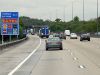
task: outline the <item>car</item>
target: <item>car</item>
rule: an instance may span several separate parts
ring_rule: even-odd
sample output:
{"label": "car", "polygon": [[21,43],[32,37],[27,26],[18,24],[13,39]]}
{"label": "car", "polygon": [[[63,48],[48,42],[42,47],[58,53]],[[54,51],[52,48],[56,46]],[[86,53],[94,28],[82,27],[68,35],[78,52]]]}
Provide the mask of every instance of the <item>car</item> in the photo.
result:
{"label": "car", "polygon": [[31,33],[31,35],[35,35],[35,33]]}
{"label": "car", "polygon": [[63,50],[62,41],[59,37],[54,37],[52,38],[48,38],[46,41],[46,50],[50,49],[51,48],[60,48],[58,49]]}
{"label": "car", "polygon": [[87,34],[81,34],[80,39],[80,41],[86,40],[90,41],[90,36],[87,32]]}
{"label": "car", "polygon": [[52,35],[54,36],[52,37],[59,37],[60,39],[60,34],[56,33]]}
{"label": "car", "polygon": [[77,34],[75,33],[71,33],[70,35],[70,39],[77,39]]}
{"label": "car", "polygon": [[53,38],[54,36],[53,35],[49,35],[49,38]]}
{"label": "car", "polygon": [[64,33],[60,33],[60,39],[66,39],[66,35]]}
{"label": "car", "polygon": [[59,37],[60,39],[60,34],[59,33],[55,33],[54,32],[53,37]]}
{"label": "car", "polygon": [[100,32],[96,32],[95,34],[96,36],[99,35],[100,37]]}

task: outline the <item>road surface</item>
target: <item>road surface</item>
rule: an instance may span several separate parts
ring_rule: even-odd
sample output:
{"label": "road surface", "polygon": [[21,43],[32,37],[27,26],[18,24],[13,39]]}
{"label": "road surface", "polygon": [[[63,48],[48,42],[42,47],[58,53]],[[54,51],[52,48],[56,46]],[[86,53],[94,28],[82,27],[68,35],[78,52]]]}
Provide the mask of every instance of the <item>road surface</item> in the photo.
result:
{"label": "road surface", "polygon": [[[76,39],[69,39],[69,37],[68,36],[66,40],[63,40],[63,44],[64,50],[56,50],[52,49],[48,51],[45,50],[45,39],[42,39],[41,41],[41,45],[37,48],[36,52],[32,54],[28,60],[23,63],[16,71],[14,71],[13,75],[100,75],[100,43],[100,39],[96,38],[92,38],[90,42],[86,41],[80,42],[78,37],[77,41]],[[15,46],[7,49],[3,51],[0,55],[0,75],[7,75],[13,71],[24,59],[28,57],[28,55],[32,53],[39,44],[40,42],[39,37],[35,36],[29,36],[30,38],[29,40],[25,42]]]}

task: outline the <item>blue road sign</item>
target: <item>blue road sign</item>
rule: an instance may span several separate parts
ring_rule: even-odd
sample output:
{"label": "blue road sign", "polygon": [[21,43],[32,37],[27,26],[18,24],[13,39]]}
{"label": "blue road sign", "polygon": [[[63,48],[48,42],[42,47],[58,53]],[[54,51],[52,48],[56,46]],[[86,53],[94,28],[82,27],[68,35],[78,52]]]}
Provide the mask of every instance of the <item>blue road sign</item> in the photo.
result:
{"label": "blue road sign", "polygon": [[17,12],[1,12],[1,20],[2,24],[1,29],[1,35],[19,35],[19,13]]}

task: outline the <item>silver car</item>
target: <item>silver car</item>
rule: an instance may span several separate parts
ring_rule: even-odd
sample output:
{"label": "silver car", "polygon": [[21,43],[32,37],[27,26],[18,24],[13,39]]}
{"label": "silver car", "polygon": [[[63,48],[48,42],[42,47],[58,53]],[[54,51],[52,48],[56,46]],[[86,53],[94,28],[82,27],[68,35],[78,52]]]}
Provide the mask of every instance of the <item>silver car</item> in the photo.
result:
{"label": "silver car", "polygon": [[70,39],[77,39],[77,34],[75,33],[71,33],[70,35]]}
{"label": "silver car", "polygon": [[63,50],[62,44],[62,40],[58,37],[54,37],[52,38],[48,38],[46,41],[46,50],[50,49],[51,48],[60,48],[58,49]]}

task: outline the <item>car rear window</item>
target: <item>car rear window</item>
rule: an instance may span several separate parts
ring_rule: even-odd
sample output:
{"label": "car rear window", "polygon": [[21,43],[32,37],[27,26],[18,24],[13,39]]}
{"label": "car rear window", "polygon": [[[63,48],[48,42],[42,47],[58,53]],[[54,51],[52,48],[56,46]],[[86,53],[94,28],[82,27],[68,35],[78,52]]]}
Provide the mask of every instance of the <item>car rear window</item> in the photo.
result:
{"label": "car rear window", "polygon": [[60,41],[60,39],[58,38],[49,38],[48,41]]}

